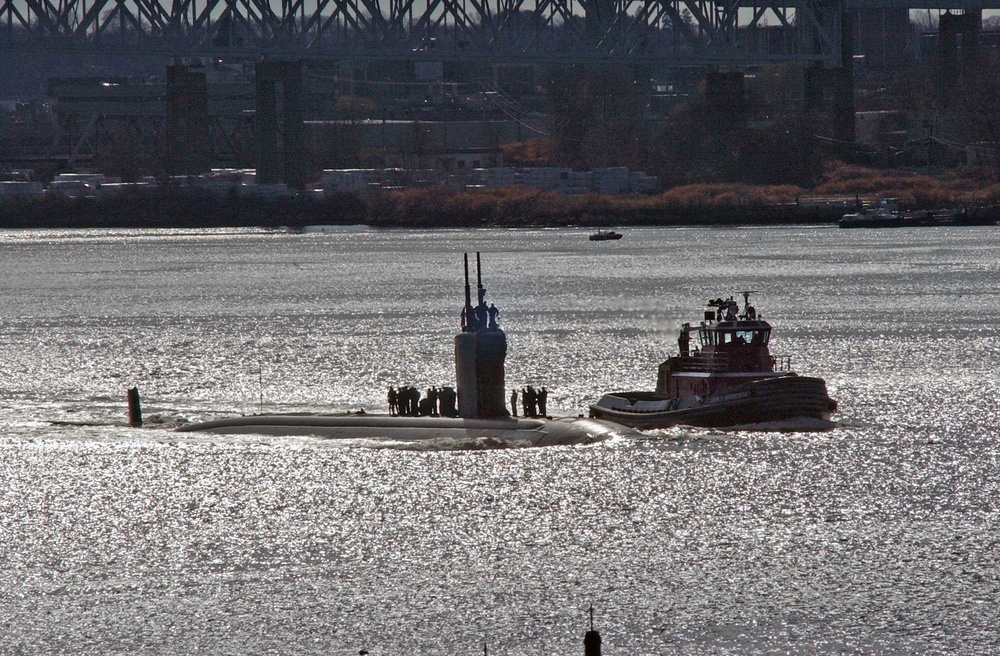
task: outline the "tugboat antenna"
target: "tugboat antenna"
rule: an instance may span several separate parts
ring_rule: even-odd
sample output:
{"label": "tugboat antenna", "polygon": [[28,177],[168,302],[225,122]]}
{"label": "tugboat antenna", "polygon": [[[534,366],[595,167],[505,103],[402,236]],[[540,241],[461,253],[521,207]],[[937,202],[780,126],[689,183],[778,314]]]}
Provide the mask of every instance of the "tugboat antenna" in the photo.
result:
{"label": "tugboat antenna", "polygon": [[743,295],[744,301],[744,308],[749,302],[749,298],[750,294],[755,293],[759,293],[758,290],[746,290],[738,292],[738,293]]}

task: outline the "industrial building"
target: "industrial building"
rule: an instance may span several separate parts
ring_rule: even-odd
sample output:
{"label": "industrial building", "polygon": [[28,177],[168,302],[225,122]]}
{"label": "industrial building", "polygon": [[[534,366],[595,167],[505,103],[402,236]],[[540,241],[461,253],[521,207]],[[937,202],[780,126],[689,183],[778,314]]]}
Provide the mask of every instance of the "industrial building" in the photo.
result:
{"label": "industrial building", "polygon": [[[654,124],[678,102],[700,92],[712,107],[745,117],[748,85],[762,67],[775,62],[797,62],[803,75],[782,111],[829,114],[833,141],[855,142],[855,90],[859,84],[879,83],[908,62],[934,60],[955,68],[990,39],[981,34],[982,10],[962,8],[942,14],[934,40],[914,29],[905,6],[860,0],[830,5],[809,0],[794,7],[775,2],[746,21],[728,14],[704,15],[695,1],[653,2],[663,20],[641,24],[633,16],[626,31],[617,32],[621,8],[610,2],[588,3],[580,18],[563,1],[526,11],[517,19],[452,14],[456,9],[429,5],[424,15],[387,12],[381,26],[344,15],[329,20],[320,13],[298,17],[286,41],[233,15],[202,17],[190,24],[187,15],[142,35],[143,21],[112,32],[94,10],[80,18],[68,4],[65,23],[79,25],[73,34],[62,34],[58,20],[46,32],[36,23],[0,9],[15,28],[0,36],[0,51],[43,49],[63,37],[106,57],[144,52],[165,59],[162,76],[94,75],[50,78],[47,88],[57,127],[45,152],[31,155],[74,171],[115,150],[134,157],[146,152],[162,176],[193,175],[218,167],[255,168],[259,183],[305,188],[326,168],[436,169],[445,174],[504,166],[503,145],[553,135],[553,118],[540,81],[553,69],[617,72],[633,79],[644,99],[644,119]],[[132,10],[140,17],[148,0],[124,0],[118,9],[120,21]],[[203,55],[163,58],[182,41]]]}

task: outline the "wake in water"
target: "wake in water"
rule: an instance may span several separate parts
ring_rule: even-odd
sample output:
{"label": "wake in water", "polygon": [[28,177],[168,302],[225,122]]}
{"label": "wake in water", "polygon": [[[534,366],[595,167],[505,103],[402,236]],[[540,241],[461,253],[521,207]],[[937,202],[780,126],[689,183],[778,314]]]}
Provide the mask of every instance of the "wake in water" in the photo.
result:
{"label": "wake in water", "polygon": [[[357,448],[422,452],[439,451],[481,451],[517,449],[537,446],[531,439],[499,439],[493,436],[478,436],[458,437],[445,435],[416,440],[402,440],[389,435],[358,438],[339,438],[316,434],[303,434],[283,436],[249,433],[245,436],[272,444],[281,443],[330,448]],[[653,441],[657,442],[726,441],[739,438],[742,432],[767,432],[790,433],[827,431],[847,424],[808,418],[709,429],[681,426],[637,432],[624,429],[628,434],[595,435],[580,444],[585,446],[607,441]],[[53,427],[127,429],[129,433],[107,437],[134,440],[140,434],[155,441],[174,440],[189,441],[195,434],[174,435],[174,431],[184,426],[206,420],[202,413],[161,409],[143,417],[143,426],[139,428],[129,426],[126,419],[103,411],[83,417],[62,418],[40,423]],[[195,441],[227,443],[239,439],[237,435],[212,434],[203,436]]]}
{"label": "wake in water", "polygon": [[446,437],[415,441],[405,441],[389,438],[336,439],[317,437],[327,445],[348,448],[363,448],[381,450],[390,450],[424,452],[441,451],[478,451],[503,450],[534,447],[533,443],[529,440],[499,440],[490,437],[466,438],[461,439]]}
{"label": "wake in water", "polygon": [[737,425],[729,427],[706,429],[702,428],[678,426],[665,429],[655,429],[642,432],[651,439],[675,441],[686,440],[729,439],[738,437],[738,433],[751,432],[778,432],[782,433],[823,432],[839,427],[840,423],[821,419],[801,417],[786,420]]}
{"label": "wake in water", "polygon": [[838,426],[837,422],[815,418],[799,417],[786,420],[770,422],[764,422],[733,426],[721,430],[729,431],[781,432],[820,432],[832,430]]}

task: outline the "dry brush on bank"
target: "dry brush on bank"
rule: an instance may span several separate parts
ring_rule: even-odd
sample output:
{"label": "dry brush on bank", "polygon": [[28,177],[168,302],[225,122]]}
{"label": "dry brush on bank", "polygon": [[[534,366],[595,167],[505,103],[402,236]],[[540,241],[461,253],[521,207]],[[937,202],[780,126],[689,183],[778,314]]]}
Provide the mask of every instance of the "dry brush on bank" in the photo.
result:
{"label": "dry brush on bank", "polygon": [[678,186],[656,195],[603,196],[595,193],[575,197],[525,188],[459,190],[441,187],[359,193],[339,192],[322,199],[249,197],[232,194],[217,196],[200,191],[162,188],[146,192],[135,192],[112,198],[71,200],[51,195],[32,201],[23,200],[0,202],[0,227],[138,227],[297,226],[321,224],[367,224],[379,227],[506,227],[672,225],[751,225],[833,223],[843,212],[843,206],[820,207],[797,203],[801,196],[832,196],[865,198],[896,197],[905,207],[930,209],[957,205],[1000,204],[1000,182],[968,175],[933,176],[919,173],[893,172],[836,164],[828,166],[822,182],[811,190],[791,185],[701,184]]}
{"label": "dry brush on bank", "polygon": [[904,206],[914,209],[931,209],[959,205],[988,205],[1000,203],[1000,181],[984,176],[979,171],[951,172],[937,176],[930,173],[875,169],[834,162],[827,165],[821,182],[808,193],[819,195],[854,195],[871,198],[897,198]]}

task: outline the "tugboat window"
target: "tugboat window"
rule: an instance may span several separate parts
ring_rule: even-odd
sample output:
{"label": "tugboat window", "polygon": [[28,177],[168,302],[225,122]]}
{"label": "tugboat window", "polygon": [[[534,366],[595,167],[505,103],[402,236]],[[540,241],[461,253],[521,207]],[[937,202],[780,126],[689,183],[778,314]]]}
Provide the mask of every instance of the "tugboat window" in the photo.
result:
{"label": "tugboat window", "polygon": [[741,330],[737,331],[704,332],[701,336],[702,345],[721,345],[730,344],[762,346],[768,344],[769,330]]}

